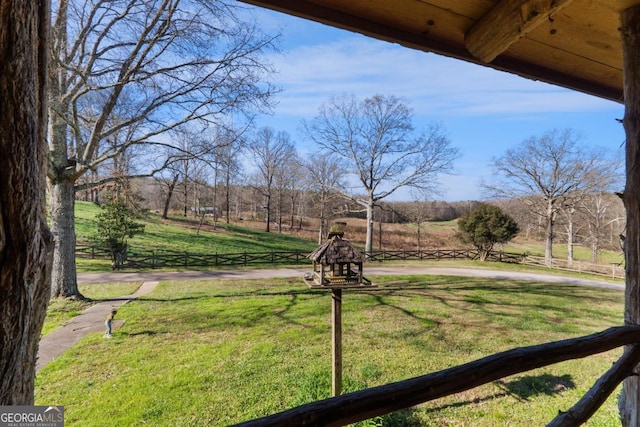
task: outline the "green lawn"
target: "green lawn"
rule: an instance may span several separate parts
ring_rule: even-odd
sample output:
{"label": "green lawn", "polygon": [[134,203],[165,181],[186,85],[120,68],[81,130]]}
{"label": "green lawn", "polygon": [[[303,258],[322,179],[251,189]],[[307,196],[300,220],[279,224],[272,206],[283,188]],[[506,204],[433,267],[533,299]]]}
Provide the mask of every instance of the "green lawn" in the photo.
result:
{"label": "green lawn", "polygon": [[[111,340],[104,340],[101,333],[94,333],[39,372],[36,381],[36,405],[65,405],[66,426],[222,426],[273,413],[330,395],[331,358],[330,297],[326,291],[309,291],[300,279],[271,279],[247,281],[212,281],[162,282],[150,295],[121,307],[117,316],[126,322]],[[430,276],[376,277],[377,290],[343,292],[344,382],[348,392],[436,371],[507,349],[589,334],[623,322],[623,293],[618,291],[505,280]],[[567,362],[512,377],[360,425],[410,426],[544,426],[561,410],[569,409],[614,361],[620,350],[580,360]],[[618,426],[614,395],[587,425],[592,426]]]}
{"label": "green lawn", "polygon": [[[173,223],[168,223],[155,214],[150,214],[144,219],[139,221],[145,224],[145,232],[128,240],[131,252],[184,252],[200,254],[287,251],[293,251],[312,252],[317,246],[317,242],[303,239],[286,234],[272,233],[246,228],[231,224],[218,223],[216,232],[197,230],[182,217],[173,219]],[[78,242],[90,243],[96,232],[94,218],[100,209],[97,205],[87,202],[76,201],[76,232]],[[110,270],[111,262],[107,259],[97,259],[77,258],[77,270],[84,272]]]}
{"label": "green lawn", "polygon": [[[165,223],[157,214],[149,214],[145,219],[138,221],[145,224],[144,233],[129,239],[129,245],[134,248],[148,250],[199,253],[221,253],[246,252],[313,250],[317,246],[317,242],[301,239],[297,237],[278,233],[269,233],[237,226],[232,224],[218,223],[217,228],[218,232],[212,232],[191,228],[182,217],[175,219],[176,224]],[[94,218],[101,208],[92,203],[76,201],[76,232],[79,241],[89,242],[96,231]]]}

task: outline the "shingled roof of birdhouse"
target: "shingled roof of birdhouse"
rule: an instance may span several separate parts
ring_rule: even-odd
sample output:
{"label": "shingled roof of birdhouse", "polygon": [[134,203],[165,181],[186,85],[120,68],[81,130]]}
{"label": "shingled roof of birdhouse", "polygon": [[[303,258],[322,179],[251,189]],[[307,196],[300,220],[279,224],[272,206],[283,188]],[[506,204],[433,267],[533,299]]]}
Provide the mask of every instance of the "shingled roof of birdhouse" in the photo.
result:
{"label": "shingled roof of birdhouse", "polygon": [[326,265],[342,263],[360,263],[364,261],[364,257],[356,248],[352,246],[350,242],[341,238],[341,236],[333,236],[332,238],[327,240],[309,255],[308,257],[314,261]]}

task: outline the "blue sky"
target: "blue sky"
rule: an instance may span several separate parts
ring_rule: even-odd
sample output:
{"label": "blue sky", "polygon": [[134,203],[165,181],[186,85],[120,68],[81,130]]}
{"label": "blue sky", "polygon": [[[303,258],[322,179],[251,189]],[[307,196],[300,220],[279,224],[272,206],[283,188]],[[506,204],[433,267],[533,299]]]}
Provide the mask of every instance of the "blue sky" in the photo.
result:
{"label": "blue sky", "polygon": [[[621,150],[624,140],[624,129],[617,119],[623,118],[623,105],[559,87],[438,55],[410,49],[313,22],[257,8],[255,12],[266,30],[281,29],[283,37],[282,54],[271,56],[270,60],[278,71],[272,81],[281,88],[273,116],[260,118],[259,124],[288,132],[303,156],[312,150],[300,129],[300,123],[317,115],[319,107],[333,95],[353,94],[360,99],[379,94],[401,96],[413,110],[415,128],[421,129],[434,122],[442,124],[454,146],[460,148],[461,158],[455,163],[456,175],[441,176],[442,190],[440,195],[432,195],[431,200],[480,200],[484,197],[478,185],[481,179],[490,180],[490,161],[531,136],[539,136],[550,130],[570,128],[578,132],[584,144],[605,147],[611,150]],[[410,200],[409,192],[401,192],[391,199]]]}

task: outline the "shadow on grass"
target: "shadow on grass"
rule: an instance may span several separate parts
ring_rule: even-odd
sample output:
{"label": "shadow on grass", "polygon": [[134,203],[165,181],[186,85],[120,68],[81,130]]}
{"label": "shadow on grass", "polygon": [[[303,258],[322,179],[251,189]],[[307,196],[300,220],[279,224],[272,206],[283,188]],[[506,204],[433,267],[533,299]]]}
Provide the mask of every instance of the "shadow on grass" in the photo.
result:
{"label": "shadow on grass", "polygon": [[126,333],[126,335],[129,337],[144,336],[154,336],[160,334],[161,332],[150,330],[144,330],[142,331],[130,333]]}
{"label": "shadow on grass", "polygon": [[[565,319],[579,318],[584,316],[584,311],[579,312],[561,303],[568,298],[592,305],[618,302],[620,293],[614,291],[608,294],[600,292],[595,288],[553,283],[542,283],[526,281],[512,280],[453,278],[429,278],[417,276],[408,278],[402,283],[381,283],[378,288],[362,291],[375,299],[375,305],[391,307],[414,319],[439,324],[439,320],[429,318],[419,314],[421,310],[413,311],[392,302],[384,297],[413,299],[421,297],[436,301],[443,306],[455,311],[468,310],[490,317],[505,314],[505,309],[515,309],[522,313],[533,312],[563,312]],[[546,299],[542,303],[539,297],[550,297],[556,297],[552,300]],[[472,324],[463,324],[462,326],[475,326]],[[598,316],[603,315],[598,311]]]}
{"label": "shadow on grass", "polygon": [[544,374],[536,376],[525,376],[513,381],[507,382],[499,380],[494,383],[513,396],[523,401],[528,401],[530,397],[543,394],[549,396],[555,395],[565,390],[575,388],[576,386],[570,375],[566,374],[561,376],[557,376],[548,374]]}
{"label": "shadow on grass", "polygon": [[513,397],[522,402],[526,402],[532,397],[539,395],[553,396],[559,394],[568,389],[572,389],[576,387],[571,375],[566,374],[561,376],[557,376],[548,374],[543,374],[535,376],[525,376],[515,380],[506,382],[501,379],[492,383],[496,385],[504,392],[472,400],[463,401],[437,407],[427,409],[426,412],[435,412],[446,409],[462,407],[489,401],[505,397]]}
{"label": "shadow on grass", "polygon": [[417,415],[418,411],[413,409],[406,409],[381,416],[376,417],[355,424],[356,427],[367,427],[371,426],[380,427],[414,427],[423,425],[423,423]]}

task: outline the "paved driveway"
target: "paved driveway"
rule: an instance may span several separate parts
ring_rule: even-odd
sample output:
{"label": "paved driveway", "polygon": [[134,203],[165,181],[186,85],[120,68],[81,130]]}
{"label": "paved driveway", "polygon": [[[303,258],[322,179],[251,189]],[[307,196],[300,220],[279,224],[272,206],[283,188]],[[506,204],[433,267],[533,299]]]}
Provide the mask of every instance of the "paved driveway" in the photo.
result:
{"label": "paved driveway", "polygon": [[[85,273],[78,274],[78,283],[83,284],[109,283],[121,281],[140,281],[185,280],[216,279],[252,279],[282,277],[303,277],[304,273],[311,271],[310,267],[304,268],[272,269],[240,269],[230,270],[166,272],[162,271]],[[538,281],[624,290],[624,284],[597,280],[536,273],[500,271],[476,268],[424,267],[375,267],[365,266],[365,276],[369,277],[385,275],[415,275],[419,274],[474,277]]]}

